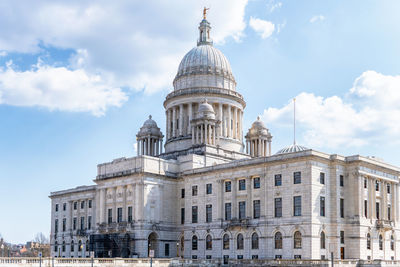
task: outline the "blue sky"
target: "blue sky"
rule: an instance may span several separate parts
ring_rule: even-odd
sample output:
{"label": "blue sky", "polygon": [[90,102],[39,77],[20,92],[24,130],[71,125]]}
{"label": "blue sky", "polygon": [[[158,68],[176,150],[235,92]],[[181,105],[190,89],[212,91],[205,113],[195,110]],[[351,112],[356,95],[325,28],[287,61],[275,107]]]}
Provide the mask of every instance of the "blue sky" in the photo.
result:
{"label": "blue sky", "polygon": [[273,1],[269,0],[169,1],[65,1],[9,1],[0,2],[0,213],[0,234],[10,242],[23,242],[31,240],[38,231],[49,235],[50,215],[50,192],[91,183],[96,174],[96,165],[120,157],[134,156],[135,134],[150,113],[164,131],[165,126],[163,100],[172,87],[172,82],[180,60],[196,43],[198,23],[201,19],[203,5],[211,7],[208,18],[212,25],[212,35],[216,45],[229,59],[238,85],[237,90],[244,96],[247,103],[244,117],[245,129],[260,115],[273,135],[273,152],[293,142],[292,125],[292,98],[297,97],[297,143],[320,151],[345,155],[359,154],[378,157],[399,167],[400,133],[400,32],[399,1]]}

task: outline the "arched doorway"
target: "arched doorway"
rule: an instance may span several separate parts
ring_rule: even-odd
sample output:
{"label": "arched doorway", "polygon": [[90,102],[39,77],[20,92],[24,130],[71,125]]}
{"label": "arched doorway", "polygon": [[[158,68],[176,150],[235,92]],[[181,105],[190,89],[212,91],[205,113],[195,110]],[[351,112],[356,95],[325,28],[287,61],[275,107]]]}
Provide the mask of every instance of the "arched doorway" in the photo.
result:
{"label": "arched doorway", "polygon": [[150,250],[154,250],[154,257],[158,257],[158,237],[156,233],[154,232],[153,232],[149,235],[148,240],[148,256],[150,256]]}

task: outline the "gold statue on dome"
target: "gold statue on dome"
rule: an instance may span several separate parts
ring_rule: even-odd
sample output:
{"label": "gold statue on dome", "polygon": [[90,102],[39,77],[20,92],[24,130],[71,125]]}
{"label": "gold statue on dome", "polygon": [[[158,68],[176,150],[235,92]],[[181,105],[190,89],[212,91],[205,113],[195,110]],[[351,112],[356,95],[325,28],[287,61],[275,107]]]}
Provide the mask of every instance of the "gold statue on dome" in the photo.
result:
{"label": "gold statue on dome", "polygon": [[207,10],[211,9],[209,8],[204,7],[203,12],[203,16],[204,20],[206,20]]}

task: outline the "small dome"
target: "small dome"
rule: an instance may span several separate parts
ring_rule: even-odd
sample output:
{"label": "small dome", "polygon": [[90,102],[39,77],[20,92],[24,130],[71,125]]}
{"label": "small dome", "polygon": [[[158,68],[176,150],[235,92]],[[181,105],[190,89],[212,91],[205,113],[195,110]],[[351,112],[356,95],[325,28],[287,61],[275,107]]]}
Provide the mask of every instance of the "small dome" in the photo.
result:
{"label": "small dome", "polygon": [[290,153],[292,153],[304,151],[309,150],[309,149],[303,146],[295,144],[291,145],[282,149],[275,153],[275,155]]}
{"label": "small dome", "polygon": [[250,136],[266,135],[270,135],[270,134],[264,123],[262,121],[259,116],[258,116],[256,121],[254,122],[253,123],[247,135]]}
{"label": "small dome", "polygon": [[204,102],[199,105],[198,112],[198,118],[204,118],[215,119],[215,113],[213,107],[208,102],[207,104],[207,100],[204,101]]}
{"label": "small dome", "polygon": [[137,137],[152,135],[152,136],[161,137],[163,136],[161,131],[156,122],[153,120],[151,114],[148,119],[144,122],[143,126],[141,127],[139,132],[137,135]]}

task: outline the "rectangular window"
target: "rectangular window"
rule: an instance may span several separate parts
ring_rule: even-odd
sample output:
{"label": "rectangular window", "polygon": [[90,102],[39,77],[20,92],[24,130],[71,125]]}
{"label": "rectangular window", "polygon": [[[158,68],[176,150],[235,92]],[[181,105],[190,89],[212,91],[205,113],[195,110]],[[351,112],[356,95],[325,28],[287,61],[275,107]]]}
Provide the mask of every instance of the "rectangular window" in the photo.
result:
{"label": "rectangular window", "polygon": [[84,209],[84,206],[85,202],[83,201],[81,201],[81,209]]}
{"label": "rectangular window", "polygon": [[301,259],[301,255],[294,255],[294,259]]}
{"label": "rectangular window", "polygon": [[128,222],[132,222],[133,220],[133,210],[132,206],[128,206]]}
{"label": "rectangular window", "polygon": [[339,176],[340,180],[340,186],[343,187],[344,185],[344,176],[342,175]]}
{"label": "rectangular window", "polygon": [[206,222],[212,222],[212,206],[213,205],[210,204],[206,205]]}
{"label": "rectangular window", "polygon": [[275,209],[274,207],[275,212],[274,213],[275,217],[282,217],[282,198],[275,198]]}
{"label": "rectangular window", "polygon": [[59,205],[57,203],[55,206],[55,212],[58,212],[59,208]]}
{"label": "rectangular window", "polygon": [[325,216],[325,197],[321,196],[320,199],[320,216]]}
{"label": "rectangular window", "polygon": [[282,175],[280,174],[276,174],[275,177],[275,186],[281,186],[282,184]]}
{"label": "rectangular window", "polygon": [[321,172],[320,175],[320,184],[325,184],[325,173]]}
{"label": "rectangular window", "polygon": [[229,255],[224,255],[223,258],[223,264],[226,265],[229,263]]}
{"label": "rectangular window", "polygon": [[241,179],[240,181],[239,179],[239,191],[242,191],[246,189],[246,180],[245,179]]}
{"label": "rectangular window", "polygon": [[88,229],[91,230],[92,220],[92,216],[88,216]]}
{"label": "rectangular window", "polygon": [[73,230],[76,230],[77,226],[77,219],[75,216],[73,219]]}
{"label": "rectangular window", "polygon": [[239,219],[245,219],[246,215],[246,202],[244,201],[240,201],[239,204]]}
{"label": "rectangular window", "polygon": [[344,231],[340,231],[340,243],[343,244],[346,242],[343,240],[345,240],[344,235]]}
{"label": "rectangular window", "polygon": [[58,231],[58,219],[55,219],[54,230],[56,234]]}
{"label": "rectangular window", "polygon": [[122,222],[122,208],[118,208],[117,211],[117,221],[118,223]]}
{"label": "rectangular window", "polygon": [[369,186],[367,185],[368,183],[367,179],[364,179],[364,188],[367,188]]}
{"label": "rectangular window", "polygon": [[66,230],[66,218],[63,218],[62,227],[62,231],[65,232]]}
{"label": "rectangular window", "polygon": [[185,222],[185,208],[181,208],[181,224],[184,224]]}
{"label": "rectangular window", "polygon": [[192,223],[198,223],[198,206],[192,206]]}
{"label": "rectangular window", "polygon": [[231,181],[226,181],[225,184],[225,192],[231,192]]}
{"label": "rectangular window", "polygon": [[109,224],[112,223],[112,209],[108,209],[108,222]]}
{"label": "rectangular window", "polygon": [[387,193],[390,194],[391,192],[391,188],[390,184],[387,184]]}
{"label": "rectangular window", "polygon": [[275,259],[282,259],[282,255],[275,255]]}
{"label": "rectangular window", "polygon": [[165,250],[164,248],[165,252],[165,256],[169,256],[170,254],[170,247],[168,243],[165,244]]}
{"label": "rectangular window", "polygon": [[84,225],[85,221],[84,219],[86,218],[82,217],[80,219],[80,229],[83,230],[85,229],[85,223]]}
{"label": "rectangular window", "polygon": [[212,194],[212,184],[206,184],[206,194]]}
{"label": "rectangular window", "polygon": [[367,217],[368,217],[368,200],[364,200],[364,216]]}
{"label": "rectangular window", "polygon": [[198,190],[198,189],[197,185],[193,186],[192,187],[192,196],[197,196]]}
{"label": "rectangular window", "polygon": [[293,197],[293,204],[294,216],[301,216],[302,207],[301,204],[301,196],[297,196]]}
{"label": "rectangular window", "polygon": [[74,202],[73,206],[74,210],[77,210],[77,202]]}
{"label": "rectangular window", "polygon": [[376,181],[375,186],[375,190],[377,191],[381,190],[379,188],[379,183],[380,182]]}
{"label": "rectangular window", "polygon": [[390,220],[391,220],[391,207],[392,206],[388,205],[387,212],[387,219]]}
{"label": "rectangular window", "polygon": [[380,217],[380,205],[378,201],[376,204],[376,217],[379,221]]}
{"label": "rectangular window", "polygon": [[66,203],[63,203],[63,211],[66,211]]}
{"label": "rectangular window", "polygon": [[294,178],[294,184],[301,184],[301,172],[294,172],[293,176]]}
{"label": "rectangular window", "polygon": [[342,198],[340,198],[340,217],[343,218],[344,218],[344,199]]}
{"label": "rectangular window", "polygon": [[260,187],[260,179],[261,178],[257,177],[253,179],[253,185],[254,189],[259,189]]}
{"label": "rectangular window", "polygon": [[88,200],[88,208],[92,208],[92,200]]}
{"label": "rectangular window", "polygon": [[260,218],[260,211],[261,209],[260,204],[260,200],[254,200],[253,203],[253,218],[256,219]]}
{"label": "rectangular window", "polygon": [[225,220],[231,220],[231,203],[225,203]]}
{"label": "rectangular window", "polygon": [[181,198],[185,198],[185,190],[183,187],[181,190]]}

